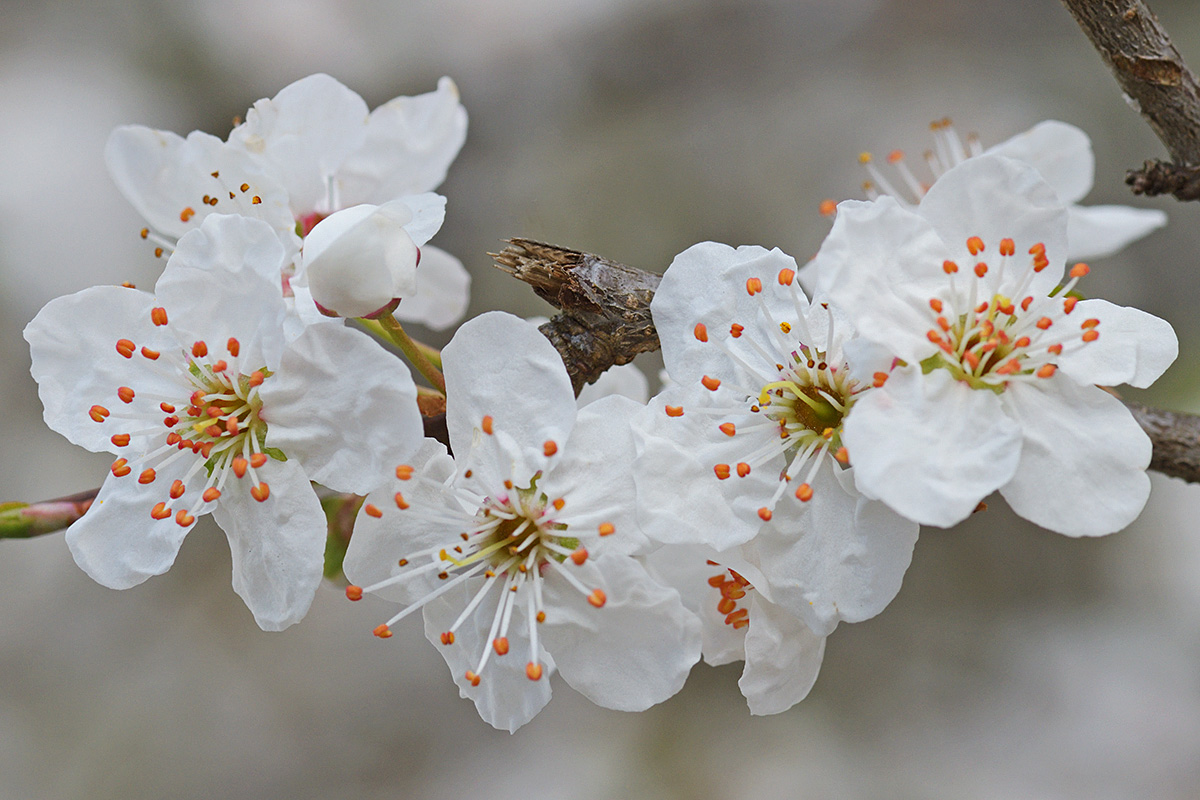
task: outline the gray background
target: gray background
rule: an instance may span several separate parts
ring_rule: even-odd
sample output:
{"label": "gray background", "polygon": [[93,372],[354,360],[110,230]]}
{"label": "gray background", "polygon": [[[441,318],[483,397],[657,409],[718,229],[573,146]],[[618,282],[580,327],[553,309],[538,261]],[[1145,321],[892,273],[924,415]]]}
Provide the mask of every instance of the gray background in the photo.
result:
{"label": "gray background", "polygon": [[[1099,180],[1088,202],[1127,202],[1167,209],[1170,227],[1095,267],[1082,289],[1171,319],[1182,338],[1181,359],[1148,399],[1178,408],[1200,409],[1196,390],[1197,206],[1128,197],[1122,171],[1162,152],[1063,9],[1054,0],[466,0],[390,3],[383,0],[100,0],[0,3],[0,499],[46,499],[97,485],[109,459],[84,453],[43,426],[20,330],[47,299],[98,283],[152,284],[160,268],[136,234],[142,224],[107,178],[101,154],[109,129],[126,122],[223,134],[251,102],[312,71],[328,71],[377,104],[397,94],[430,91],[441,74],[455,77],[472,120],[467,144],[443,188],[450,214],[437,243],[460,256],[476,277],[471,313],[500,308],[527,315],[548,311],[530,292],[491,268],[485,253],[517,234],[593,251],[645,268],[662,269],[675,253],[702,239],[778,246],[802,260],[815,252],[829,224],[816,213],[821,198],[858,197],[859,150],[926,149],[929,121],[947,115],[991,145],[1048,117],[1073,122],[1093,135]],[[74,565],[60,535],[0,543],[0,798],[257,797],[489,797],[1192,798],[1200,785],[1200,491],[1157,475],[1148,510],[1129,530],[1102,540],[1072,541],[1017,521],[999,501],[955,530],[924,530],[900,596],[879,618],[836,631],[811,698],[782,716],[751,719],[735,686],[740,667],[697,667],[681,695],[638,716],[597,709],[560,683],[548,709],[514,737],[488,728],[459,694],[414,620],[385,643],[369,635],[392,607],[370,600],[351,606],[336,586],[322,588],[306,621],[282,634],[262,634],[229,586],[229,548],[211,522],[196,527],[170,573],[124,593],[96,586]],[[1200,6],[1184,0],[1154,2],[1184,55],[1200,66]]]}

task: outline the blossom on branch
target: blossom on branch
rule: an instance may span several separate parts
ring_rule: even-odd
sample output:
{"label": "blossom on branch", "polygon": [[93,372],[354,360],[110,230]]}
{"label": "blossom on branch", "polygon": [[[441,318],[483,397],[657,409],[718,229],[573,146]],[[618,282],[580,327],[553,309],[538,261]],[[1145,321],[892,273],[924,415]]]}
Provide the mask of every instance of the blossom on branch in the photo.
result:
{"label": "blossom on branch", "polygon": [[67,530],[66,540],[78,564],[96,581],[112,588],[128,588],[170,568],[186,533],[209,512],[228,535],[233,557],[233,584],[263,629],[278,631],[305,615],[322,574],[327,522],[310,480],[340,491],[364,493],[377,486],[386,459],[415,450],[423,431],[412,378],[400,362],[368,339],[337,324],[310,326],[294,340],[284,336],[288,312],[278,277],[286,253],[268,224],[244,217],[212,215],[197,229],[183,234],[152,294],[125,287],[95,287],[50,302],[25,329],[47,424],[82,448],[118,455],[92,507]]}
{"label": "blossom on branch", "polygon": [[880,389],[862,397],[845,423],[843,437],[852,454],[858,488],[913,520],[946,527],[967,517],[983,497],[998,489],[1017,513],[1049,529],[1073,536],[1106,534],[1124,527],[1140,513],[1151,487],[1145,472],[1152,452],[1149,439],[1118,399],[1096,385],[1149,386],[1177,356],[1177,341],[1170,324],[1143,312],[1098,300],[1080,300],[1073,290],[1088,266],[1076,263],[1062,285],[1069,215],[1053,188],[1030,166],[1002,156],[986,155],[967,160],[942,176],[912,211],[889,196],[872,202],[844,201],[823,247],[809,266],[817,283],[853,321],[861,335],[886,348],[898,360]]}
{"label": "blossom on branch", "polygon": [[443,352],[447,393],[447,425],[454,458],[430,439],[413,459],[396,467],[388,485],[366,497],[344,564],[351,600],[371,592],[407,606],[374,631],[387,639],[396,621],[423,609],[426,634],[440,649],[463,696],[472,699],[485,722],[512,731],[529,721],[550,699],[549,677],[556,669],[572,687],[602,707],[640,711],[677,693],[700,654],[700,623],[683,605],[677,592],[654,581],[634,556],[646,551],[647,542],[637,526],[629,465],[634,451],[627,423],[638,404],[614,394],[578,409],[561,357],[534,325],[502,312],[490,312],[463,325]]}

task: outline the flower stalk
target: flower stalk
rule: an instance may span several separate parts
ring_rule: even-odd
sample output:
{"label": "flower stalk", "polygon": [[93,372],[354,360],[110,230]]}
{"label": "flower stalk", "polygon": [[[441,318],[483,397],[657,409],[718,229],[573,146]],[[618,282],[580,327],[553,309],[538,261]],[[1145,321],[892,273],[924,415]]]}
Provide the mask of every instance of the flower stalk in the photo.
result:
{"label": "flower stalk", "polygon": [[[433,348],[419,344],[410,337],[390,311],[385,311],[374,321],[378,326],[378,331],[399,348],[404,355],[430,384],[444,394],[445,390],[445,381],[440,369],[433,363],[428,354]],[[368,329],[375,330],[374,326],[369,325]],[[438,360],[440,366],[440,354]]]}
{"label": "flower stalk", "polygon": [[91,505],[98,492],[97,488],[69,496],[32,504],[17,502],[0,503],[0,539],[17,539],[30,538],[61,530],[81,518]]}

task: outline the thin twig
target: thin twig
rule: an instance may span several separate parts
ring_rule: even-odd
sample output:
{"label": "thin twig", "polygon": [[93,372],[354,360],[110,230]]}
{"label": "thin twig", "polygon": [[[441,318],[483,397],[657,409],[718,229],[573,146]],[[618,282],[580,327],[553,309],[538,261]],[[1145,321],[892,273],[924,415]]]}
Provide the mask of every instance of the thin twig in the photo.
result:
{"label": "thin twig", "polygon": [[1182,166],[1158,160],[1147,160],[1141,169],[1127,171],[1125,181],[1134,193],[1150,196],[1169,194],[1182,201],[1200,200],[1200,166]]}

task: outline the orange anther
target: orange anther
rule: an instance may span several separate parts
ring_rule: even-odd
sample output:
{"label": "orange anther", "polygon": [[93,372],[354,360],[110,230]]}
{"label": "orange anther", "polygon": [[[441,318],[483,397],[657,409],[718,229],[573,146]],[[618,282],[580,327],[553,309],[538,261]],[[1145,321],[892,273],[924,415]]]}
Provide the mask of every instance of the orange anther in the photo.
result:
{"label": "orange anther", "polygon": [[936,298],[931,298],[929,301],[930,308],[936,313],[940,314],[944,309],[943,303],[940,299]]}
{"label": "orange anther", "polygon": [[113,463],[111,467],[112,474],[116,477],[123,477],[131,473],[131,468],[127,466],[127,459],[123,458],[118,458]]}
{"label": "orange anther", "polygon": [[936,320],[937,325],[945,332],[948,332],[950,329],[950,324],[947,319],[943,316],[939,316]]}
{"label": "orange anther", "polygon": [[413,476],[414,468],[410,465],[400,465],[396,467],[395,474],[398,479],[407,481]]}
{"label": "orange anther", "polygon": [[780,285],[791,285],[795,277],[795,271],[789,268],[782,268],[778,275],[778,281]]}
{"label": "orange anther", "polygon": [[832,216],[836,213],[837,203],[831,199],[825,199],[820,202],[818,210],[822,216]]}
{"label": "orange anther", "polygon": [[877,388],[882,387],[889,377],[888,373],[882,372],[875,372],[873,376],[873,385]]}
{"label": "orange anther", "polygon": [[[726,583],[726,578],[724,574],[719,574],[708,578],[707,583],[714,588],[719,588]],[[718,566],[717,562],[706,562],[714,566]]]}
{"label": "orange anther", "polygon": [[164,326],[168,324],[168,317],[165,308],[159,307],[154,307],[151,312],[151,318],[154,325],[159,326]]}
{"label": "orange anther", "polygon": [[771,520],[772,516],[771,510],[766,507],[760,507],[757,513],[760,519],[765,522]]}
{"label": "orange anther", "polygon": [[166,444],[171,445],[175,445],[179,444],[182,438],[178,433],[173,431],[167,434],[166,440]]}
{"label": "orange anther", "polygon": [[348,585],[345,590],[345,594],[348,600],[353,601],[358,601],[362,599],[363,595],[363,591],[362,587],[355,585]]}
{"label": "orange anther", "polygon": [[872,153],[863,151],[859,154],[858,158],[859,164],[866,164],[872,162]]}
{"label": "orange anther", "polygon": [[186,487],[184,483],[181,480],[177,479],[173,481],[169,491],[169,496],[173,499],[177,499],[185,493]]}
{"label": "orange anther", "polygon": [[694,329],[694,335],[696,339],[702,342],[707,342],[708,338],[706,326],[702,323],[697,323]]}
{"label": "orange anther", "polygon": [[984,243],[980,237],[976,236],[972,236],[967,239],[966,244],[968,250],[972,256],[977,255],[985,249]]}
{"label": "orange anther", "polygon": [[980,363],[980,360],[977,354],[972,351],[968,351],[964,353],[963,357],[972,369],[972,370],[977,369]]}
{"label": "orange anther", "polygon": [[717,604],[717,609],[720,614],[727,615],[737,608],[737,602],[724,596]]}
{"label": "orange anther", "polygon": [[605,604],[607,599],[604,591],[598,588],[596,588],[589,594],[587,599],[590,604],[597,608],[603,607]]}
{"label": "orange anther", "polygon": [[404,510],[409,509],[409,504],[405,500],[403,496],[400,492],[397,492],[394,497],[395,503],[399,509]]}
{"label": "orange anther", "polygon": [[171,428],[178,424],[179,420],[178,416],[170,415],[165,417],[163,422],[166,427]]}
{"label": "orange anther", "polygon": [[1057,367],[1053,364],[1045,364],[1036,371],[1037,378],[1048,378],[1055,374]]}
{"label": "orange anther", "polygon": [[557,510],[561,511],[565,504],[565,498],[556,498],[552,503],[553,507]]}
{"label": "orange anther", "polygon": [[240,350],[240,343],[236,338],[230,337],[227,342],[227,350],[231,356],[238,357]]}
{"label": "orange anther", "polygon": [[540,663],[529,662],[526,667],[526,674],[529,679],[533,681],[537,681],[542,677],[543,669]]}
{"label": "orange anther", "polygon": [[251,488],[251,495],[257,502],[264,502],[269,496],[270,492],[268,484],[266,482],[262,482]]}
{"label": "orange anther", "polygon": [[[246,192],[250,188],[248,183],[242,183],[239,188],[242,193]],[[235,121],[235,125],[237,124]]]}
{"label": "orange anther", "polygon": [[164,252],[163,247],[155,247],[154,254],[156,258],[161,258]]}
{"label": "orange anther", "polygon": [[942,335],[937,330],[931,329],[927,333],[927,338],[930,342],[941,345],[942,341]]}
{"label": "orange anther", "polygon": [[719,387],[721,383],[719,379],[712,378],[706,375],[701,378],[702,385],[707,389],[711,391],[716,391]]}
{"label": "orange anther", "polygon": [[801,483],[798,487],[795,493],[795,497],[802,502],[808,502],[813,496],[813,491],[811,486],[807,483]]}
{"label": "orange anther", "polygon": [[747,463],[743,462],[739,462],[736,466],[737,473],[739,477],[745,477],[751,473],[751,467]]}
{"label": "orange anther", "polygon": [[845,464],[849,464],[849,457],[847,448],[843,446],[837,449],[834,454],[834,458],[840,463]]}
{"label": "orange anther", "polygon": [[1099,336],[1099,332],[1095,329],[1091,329],[1082,334],[1082,340],[1085,342],[1091,342],[1096,340]]}
{"label": "orange anther", "polygon": [[110,441],[116,446],[121,447],[127,446],[131,440],[131,436],[128,434],[116,434],[111,437]]}
{"label": "orange anther", "polygon": [[260,204],[262,201],[260,196],[254,195],[251,200],[251,203],[255,205]]}
{"label": "orange anther", "polygon": [[995,370],[996,373],[1004,375],[1013,374],[1020,370],[1020,363],[1018,359],[1013,358]]}
{"label": "orange anther", "polygon": [[682,406],[674,406],[666,405],[665,410],[667,416],[675,417],[682,416],[684,412]]}
{"label": "orange anther", "polygon": [[89,410],[89,415],[92,420],[96,422],[102,422],[112,413],[106,408],[99,405],[93,405]]}
{"label": "orange anther", "polygon": [[612,535],[615,531],[615,526],[611,523],[606,522],[598,525],[598,532],[601,537]]}
{"label": "orange anther", "polygon": [[980,262],[975,265],[974,270],[975,274],[981,278],[987,274],[988,268],[987,264],[983,262]]}
{"label": "orange anther", "polygon": [[194,209],[189,206],[184,208],[180,213],[179,217],[181,222],[187,223],[196,213]]}
{"label": "orange anther", "polygon": [[588,559],[588,552],[586,548],[580,547],[571,554],[571,560],[577,565],[582,565]]}
{"label": "orange anther", "polygon": [[1023,311],[1027,311],[1033,301],[1033,296],[1028,296],[1022,300],[1020,305]]}
{"label": "orange anther", "polygon": [[217,425],[211,425],[204,429],[206,434],[207,435],[214,438],[218,438],[222,435],[223,431],[221,427]]}
{"label": "orange anther", "polygon": [[231,435],[236,435],[239,431],[239,426],[236,417],[229,417],[225,423],[225,430]]}
{"label": "orange anther", "polygon": [[714,465],[714,472],[719,479],[724,480],[730,477],[730,465],[722,463]]}
{"label": "orange anther", "polygon": [[185,510],[180,509],[175,515],[175,520],[178,525],[182,527],[187,527],[191,525],[195,522],[195,518]]}
{"label": "orange anther", "polygon": [[369,516],[376,518],[382,518],[382,511],[373,504],[368,503],[363,506],[364,512]]}
{"label": "orange anther", "polygon": [[172,510],[166,506],[165,502],[159,502],[151,509],[151,517],[156,520],[166,519],[172,515]]}
{"label": "orange anther", "polygon": [[745,620],[749,613],[748,609],[742,608],[728,614],[725,619],[725,624],[733,625],[741,621]]}
{"label": "orange anther", "polygon": [[1090,267],[1085,263],[1080,262],[1076,264],[1070,269],[1069,274],[1070,278],[1081,278],[1087,275],[1090,271]]}
{"label": "orange anther", "polygon": [[887,157],[887,161],[891,164],[894,164],[904,159],[904,152],[898,149],[890,151]]}
{"label": "orange anther", "polygon": [[[385,624],[381,624],[374,629],[373,633],[376,637],[384,639],[389,638],[393,635],[391,629]],[[478,681],[478,678],[476,678],[476,685]]]}
{"label": "orange anther", "polygon": [[212,364],[212,370],[215,372],[223,372],[227,369],[228,365],[225,360],[219,360]]}
{"label": "orange anther", "polygon": [[718,425],[720,431],[726,435],[731,437],[736,434],[736,426],[732,423],[722,423],[719,427]]}
{"label": "orange anther", "polygon": [[1053,354],[1058,355],[1062,354],[1063,347],[1062,343],[1057,343],[1052,345],[1047,348],[1047,351]]}
{"label": "orange anther", "polygon": [[141,352],[143,356],[150,360],[157,360],[161,354],[159,352],[150,349],[146,347],[142,347]]}
{"label": "orange anther", "polygon": [[1064,299],[1063,303],[1064,313],[1069,314],[1073,311],[1078,301],[1078,298],[1073,296],[1069,296]]}
{"label": "orange anther", "polygon": [[482,430],[485,434],[490,435],[493,433],[493,419],[490,415],[486,415],[482,418],[481,425]]}
{"label": "orange anther", "polygon": [[1000,240],[999,251],[1001,256],[1011,256],[1015,254],[1015,243],[1013,239],[1009,238],[1004,238]]}
{"label": "orange anther", "polygon": [[732,338],[739,338],[744,330],[744,326],[736,323],[731,324],[730,333]]}
{"label": "orange anther", "polygon": [[202,500],[205,502],[213,502],[221,496],[221,491],[214,487],[209,487],[202,493]]}
{"label": "orange anther", "polygon": [[137,346],[131,340],[125,339],[120,339],[116,344],[116,349],[119,354],[126,358],[131,358]]}
{"label": "orange anther", "polygon": [[194,343],[191,350],[192,354],[195,358],[200,358],[206,356],[209,351],[205,342],[201,340]]}
{"label": "orange anther", "polygon": [[1014,343],[1015,348],[1023,348],[1028,346],[1032,343],[1030,337],[1026,336],[1022,336],[1017,339]]}
{"label": "orange anther", "polygon": [[747,278],[746,285],[747,292],[752,296],[762,291],[762,283],[760,279],[756,277]]}
{"label": "orange anther", "polygon": [[1052,320],[1047,317],[1041,317],[1036,324],[1036,327],[1043,330],[1048,329],[1052,324]]}
{"label": "orange anther", "polygon": [[147,239],[149,234],[149,228],[144,227],[139,234],[142,239]]}
{"label": "orange anther", "polygon": [[958,265],[954,261],[950,260],[945,260],[943,263],[943,271],[947,274],[953,274],[958,272]]}
{"label": "orange anther", "polygon": [[243,457],[239,455],[234,458],[231,465],[236,477],[241,478],[245,476],[249,462]]}
{"label": "orange anther", "polygon": [[556,454],[558,449],[556,442],[552,440],[545,440],[543,447],[543,452],[546,457],[550,457]]}
{"label": "orange anther", "polygon": [[454,643],[456,637],[453,631],[447,631],[440,634],[440,640],[442,644],[448,646]]}
{"label": "orange anther", "polygon": [[507,637],[499,637],[493,640],[493,648],[499,657],[509,653],[509,642]]}
{"label": "orange anther", "polygon": [[1043,256],[1036,256],[1033,261],[1033,267],[1035,272],[1039,272],[1049,265],[1049,260]]}
{"label": "orange anther", "polygon": [[1046,249],[1044,243],[1039,242],[1035,244],[1030,248],[1028,252],[1032,255],[1039,256],[1044,255]]}
{"label": "orange anther", "polygon": [[251,387],[256,387],[262,384],[265,378],[263,372],[259,370],[255,370],[251,375],[247,384]]}
{"label": "orange anther", "polygon": [[266,464],[268,458],[265,453],[255,453],[250,456],[250,466],[256,469],[260,468]]}
{"label": "orange anther", "polygon": [[1100,319],[1092,318],[1083,322],[1080,327],[1083,329],[1088,329],[1097,327],[1100,323]]}

